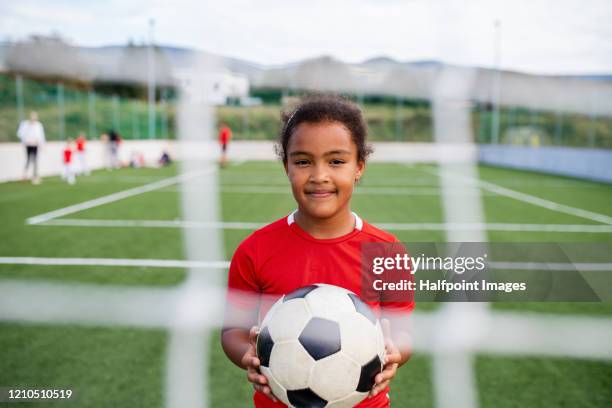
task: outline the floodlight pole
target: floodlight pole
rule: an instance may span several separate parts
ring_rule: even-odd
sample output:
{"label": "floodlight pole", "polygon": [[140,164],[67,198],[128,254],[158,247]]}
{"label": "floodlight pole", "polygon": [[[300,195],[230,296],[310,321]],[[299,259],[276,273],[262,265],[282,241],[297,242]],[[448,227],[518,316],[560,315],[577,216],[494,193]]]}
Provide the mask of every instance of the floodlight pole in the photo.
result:
{"label": "floodlight pole", "polygon": [[155,20],[150,18],[149,23],[149,36],[148,59],[148,100],[149,138],[155,138],[155,71],[154,48],[154,30]]}
{"label": "floodlight pole", "polygon": [[493,99],[492,103],[494,108],[493,113],[491,134],[492,136],[491,144],[499,144],[499,120],[500,110],[499,106],[500,100],[500,50],[501,28],[501,21],[497,18],[495,21],[495,36],[494,59],[494,69],[495,71],[493,95]]}

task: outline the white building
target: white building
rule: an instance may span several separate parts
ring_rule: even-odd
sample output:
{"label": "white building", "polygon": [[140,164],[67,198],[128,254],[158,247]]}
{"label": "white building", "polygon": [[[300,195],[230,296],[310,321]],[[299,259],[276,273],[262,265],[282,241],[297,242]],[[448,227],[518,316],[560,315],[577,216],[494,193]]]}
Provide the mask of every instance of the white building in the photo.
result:
{"label": "white building", "polygon": [[249,82],[247,77],[243,75],[230,72],[226,70],[222,71],[200,72],[193,69],[175,69],[173,73],[177,85],[181,93],[181,97],[186,97],[195,102],[204,102],[216,105],[223,105],[227,103],[228,98],[237,99],[247,98],[249,93]]}

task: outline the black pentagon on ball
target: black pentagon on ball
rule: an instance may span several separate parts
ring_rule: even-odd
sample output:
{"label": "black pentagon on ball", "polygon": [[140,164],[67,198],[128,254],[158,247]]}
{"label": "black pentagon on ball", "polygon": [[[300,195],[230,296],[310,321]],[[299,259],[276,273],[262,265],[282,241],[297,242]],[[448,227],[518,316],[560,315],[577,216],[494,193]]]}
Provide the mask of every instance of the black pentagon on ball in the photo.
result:
{"label": "black pentagon on ball", "polygon": [[374,384],[375,376],[382,371],[382,364],[378,356],[375,356],[374,358],[363,366],[362,365],[361,372],[359,382],[356,391],[361,392],[369,392],[372,388]]}
{"label": "black pentagon on ball", "polygon": [[369,320],[374,324],[376,323],[376,317],[370,307],[357,296],[353,293],[349,293],[348,295],[353,303],[357,312],[361,314]]}
{"label": "black pentagon on ball", "polygon": [[309,293],[314,290],[318,288],[318,286],[316,285],[308,285],[310,286],[306,286],[299,288],[288,294],[283,298],[283,302],[285,302],[292,299],[303,298]]}
{"label": "black pentagon on ball", "polygon": [[341,350],[341,337],[339,324],[333,321],[317,317],[313,317],[307,324],[301,333],[298,339],[304,348],[316,361],[336,353]]}
{"label": "black pentagon on ball", "polygon": [[320,397],[310,389],[302,389],[300,390],[287,391],[287,396],[290,403],[296,408],[323,408],[328,402]]}
{"label": "black pentagon on ball", "polygon": [[268,367],[271,353],[274,345],[273,339],[272,339],[267,326],[260,331],[260,332],[257,338],[256,349],[258,357],[262,366]]}

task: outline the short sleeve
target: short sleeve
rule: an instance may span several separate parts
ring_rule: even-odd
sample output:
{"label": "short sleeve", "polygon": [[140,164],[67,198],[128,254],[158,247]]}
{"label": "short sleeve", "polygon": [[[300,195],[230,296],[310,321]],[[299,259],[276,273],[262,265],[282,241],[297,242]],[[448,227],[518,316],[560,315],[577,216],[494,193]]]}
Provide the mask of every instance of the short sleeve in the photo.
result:
{"label": "short sleeve", "polygon": [[260,300],[260,289],[256,277],[256,267],[254,247],[250,236],[239,246],[233,255],[229,270],[226,301],[226,309],[224,325],[225,328],[244,328],[248,329],[257,323],[257,318]]}
{"label": "short sleeve", "polygon": [[[400,314],[409,315],[413,310],[415,306],[414,295],[414,291],[405,290],[400,292],[384,291],[381,294],[381,306],[383,314]],[[404,245],[393,235],[393,240],[387,248],[388,252],[386,257],[394,257],[397,255],[406,256],[410,259],[410,254]],[[412,269],[412,262],[410,261],[408,270],[395,270],[390,273],[396,276],[395,280],[405,279],[414,283],[414,275],[411,273]]]}

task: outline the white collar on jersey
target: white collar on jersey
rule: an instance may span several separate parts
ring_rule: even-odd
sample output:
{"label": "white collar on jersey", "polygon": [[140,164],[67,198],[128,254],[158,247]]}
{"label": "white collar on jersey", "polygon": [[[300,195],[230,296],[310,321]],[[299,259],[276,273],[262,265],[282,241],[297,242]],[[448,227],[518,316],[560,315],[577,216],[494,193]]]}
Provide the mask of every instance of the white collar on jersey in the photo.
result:
{"label": "white collar on jersey", "polygon": [[[355,229],[361,231],[363,227],[363,222],[361,218],[354,212],[352,212],[353,215],[355,219]],[[294,217],[297,211],[297,209],[292,212],[292,213],[288,215],[287,220],[288,225],[292,225],[295,221]]]}

